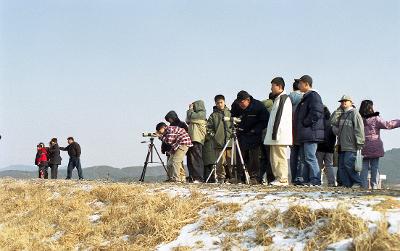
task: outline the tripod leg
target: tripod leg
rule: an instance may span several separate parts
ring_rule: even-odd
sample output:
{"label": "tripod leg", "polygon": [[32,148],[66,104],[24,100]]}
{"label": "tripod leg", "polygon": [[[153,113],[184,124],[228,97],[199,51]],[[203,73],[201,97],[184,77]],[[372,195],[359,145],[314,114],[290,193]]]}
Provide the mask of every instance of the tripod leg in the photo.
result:
{"label": "tripod leg", "polygon": [[156,147],[153,145],[155,151],[164,169],[166,173],[168,178],[170,178],[168,174],[168,172],[164,163]]}
{"label": "tripod leg", "polygon": [[249,174],[245,166],[245,165],[241,151],[238,140],[236,140],[236,144],[238,153],[240,158],[241,163],[245,176],[245,180],[246,184],[249,184],[250,183],[250,179]]}
{"label": "tripod leg", "polygon": [[219,156],[216,161],[213,165],[213,168],[210,173],[205,183],[209,183],[208,182],[214,172],[216,172],[216,169],[218,164],[223,156],[223,155],[227,148],[231,140],[231,138],[225,145]]}
{"label": "tripod leg", "polygon": [[231,153],[231,161],[232,171],[234,172],[234,176],[237,183],[238,178],[237,176],[236,159],[235,143],[235,139],[233,139],[233,141]]}
{"label": "tripod leg", "polygon": [[143,182],[145,177],[146,170],[148,165],[151,152],[151,146],[149,146],[148,152],[146,158],[142,172],[141,176],[139,180],[141,182]]}

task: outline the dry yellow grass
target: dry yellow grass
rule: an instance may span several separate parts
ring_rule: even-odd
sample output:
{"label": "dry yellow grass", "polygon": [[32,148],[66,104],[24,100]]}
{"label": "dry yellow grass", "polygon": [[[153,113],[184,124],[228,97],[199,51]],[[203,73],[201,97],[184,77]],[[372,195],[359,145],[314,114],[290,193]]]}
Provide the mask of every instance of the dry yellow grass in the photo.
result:
{"label": "dry yellow grass", "polygon": [[391,251],[400,250],[400,234],[390,234],[388,231],[388,222],[382,222],[378,224],[377,231],[373,233],[369,233],[367,236],[363,236],[363,238],[356,238],[353,243],[355,251],[372,251],[376,250],[383,251]]}
{"label": "dry yellow grass", "polygon": [[[106,184],[95,182],[38,181],[23,182],[12,180],[0,180],[0,227],[0,250],[69,250],[77,248],[82,249],[136,250],[151,250],[161,243],[174,240],[183,226],[195,222],[199,217],[198,212],[209,205],[209,201],[198,193],[193,193],[191,198],[171,197],[163,193],[148,194],[144,186],[137,184]],[[89,217],[97,214],[100,218],[92,222]]]}
{"label": "dry yellow grass", "polygon": [[[217,203],[214,207],[215,211],[214,213],[208,216],[203,220],[203,224],[201,225],[200,230],[205,231],[212,231],[214,232],[223,230],[225,227],[230,228],[230,232],[234,232],[234,228],[231,224],[238,223],[234,218],[235,214],[241,210],[241,205],[237,203]],[[237,230],[240,231],[239,227]]]}
{"label": "dry yellow grass", "polygon": [[389,197],[383,201],[373,206],[373,210],[378,211],[384,212],[391,209],[400,209],[400,201],[395,199],[396,198]]}
{"label": "dry yellow grass", "polygon": [[287,211],[283,214],[283,221],[286,227],[294,227],[300,229],[304,229],[306,228],[314,225],[317,219],[316,215],[314,213],[309,207],[300,205],[293,205],[295,206],[290,206]]}
{"label": "dry yellow grass", "polygon": [[355,238],[363,234],[369,232],[365,222],[361,219],[354,216],[350,214],[346,208],[342,206],[338,206],[338,208],[333,210],[327,210],[319,211],[319,215],[317,212],[317,219],[324,218],[328,221],[320,227],[316,232],[316,234],[313,239],[309,240],[306,247],[306,250],[324,250],[330,244],[349,238]]}

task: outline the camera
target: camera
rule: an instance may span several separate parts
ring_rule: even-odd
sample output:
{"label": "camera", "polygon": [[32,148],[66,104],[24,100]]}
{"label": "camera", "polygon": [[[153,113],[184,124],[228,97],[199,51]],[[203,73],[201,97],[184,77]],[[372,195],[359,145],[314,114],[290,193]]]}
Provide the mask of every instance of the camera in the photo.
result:
{"label": "camera", "polygon": [[224,117],[224,121],[230,121],[234,126],[235,124],[235,126],[239,124],[242,120],[240,117]]}
{"label": "camera", "polygon": [[146,137],[153,137],[154,138],[158,136],[154,133],[151,133],[145,132],[141,134],[143,135],[141,136]]}

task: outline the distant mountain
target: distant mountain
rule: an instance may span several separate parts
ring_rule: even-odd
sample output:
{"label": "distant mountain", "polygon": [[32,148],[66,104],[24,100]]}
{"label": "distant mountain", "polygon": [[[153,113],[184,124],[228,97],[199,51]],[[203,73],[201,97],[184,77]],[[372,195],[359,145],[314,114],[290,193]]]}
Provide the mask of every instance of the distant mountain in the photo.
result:
{"label": "distant mountain", "polygon": [[385,152],[385,155],[380,161],[381,174],[383,174],[387,176],[387,183],[394,184],[400,184],[400,148],[396,148]]}
{"label": "distant mountain", "polygon": [[[143,167],[128,167],[120,169],[109,166],[95,166],[89,167],[83,169],[84,178],[91,180],[100,179],[116,181],[130,181],[139,180],[143,169]],[[0,170],[0,177],[8,177],[24,179],[36,178],[38,174],[37,171],[37,167],[25,166],[13,166],[16,168],[13,170],[8,170],[11,166],[1,169]],[[166,175],[165,171],[162,166],[149,166],[146,172],[145,181],[155,181],[162,180],[166,179]],[[65,178],[67,171],[65,168],[60,168],[58,178]],[[74,168],[73,174],[73,178],[77,178],[77,172]]]}
{"label": "distant mountain", "polygon": [[2,168],[0,168],[0,172],[2,171],[13,170],[18,171],[22,171],[31,172],[37,170],[37,166],[33,165],[12,165]]}
{"label": "distant mountain", "polygon": [[[137,166],[121,168],[116,168],[109,166],[95,166],[91,167],[83,168],[84,178],[92,180],[97,179],[101,179],[117,181],[131,181],[139,179],[143,168],[142,166]],[[390,185],[400,184],[400,149],[393,149],[385,152],[385,157],[381,158],[380,162],[381,174],[387,175],[387,181],[384,183],[392,184]],[[21,165],[14,165],[0,169],[0,177],[9,177],[25,179],[30,178],[37,178],[37,166]],[[145,179],[147,181],[157,181],[166,179],[166,173],[162,166],[148,166]],[[66,178],[66,169],[64,167],[59,169],[59,178]],[[73,178],[77,178],[77,173],[75,169],[73,172]]]}

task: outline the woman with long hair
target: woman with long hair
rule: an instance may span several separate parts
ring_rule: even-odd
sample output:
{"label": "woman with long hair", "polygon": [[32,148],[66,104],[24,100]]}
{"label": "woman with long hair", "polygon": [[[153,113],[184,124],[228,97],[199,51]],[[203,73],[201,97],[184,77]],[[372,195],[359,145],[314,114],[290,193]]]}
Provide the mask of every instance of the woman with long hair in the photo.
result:
{"label": "woman with long hair", "polygon": [[[360,107],[360,113],[363,118],[364,122],[365,140],[365,144],[362,150],[363,160],[363,167],[361,173],[362,187],[366,189],[370,187],[377,190],[379,182],[379,159],[384,156],[384,152],[383,143],[381,139],[380,132],[381,129],[392,129],[400,127],[400,121],[399,119],[388,121],[383,120],[380,116],[380,112],[375,112],[373,106],[373,101],[369,100],[363,100]],[[371,171],[371,178],[369,183],[368,178],[369,170]]]}

